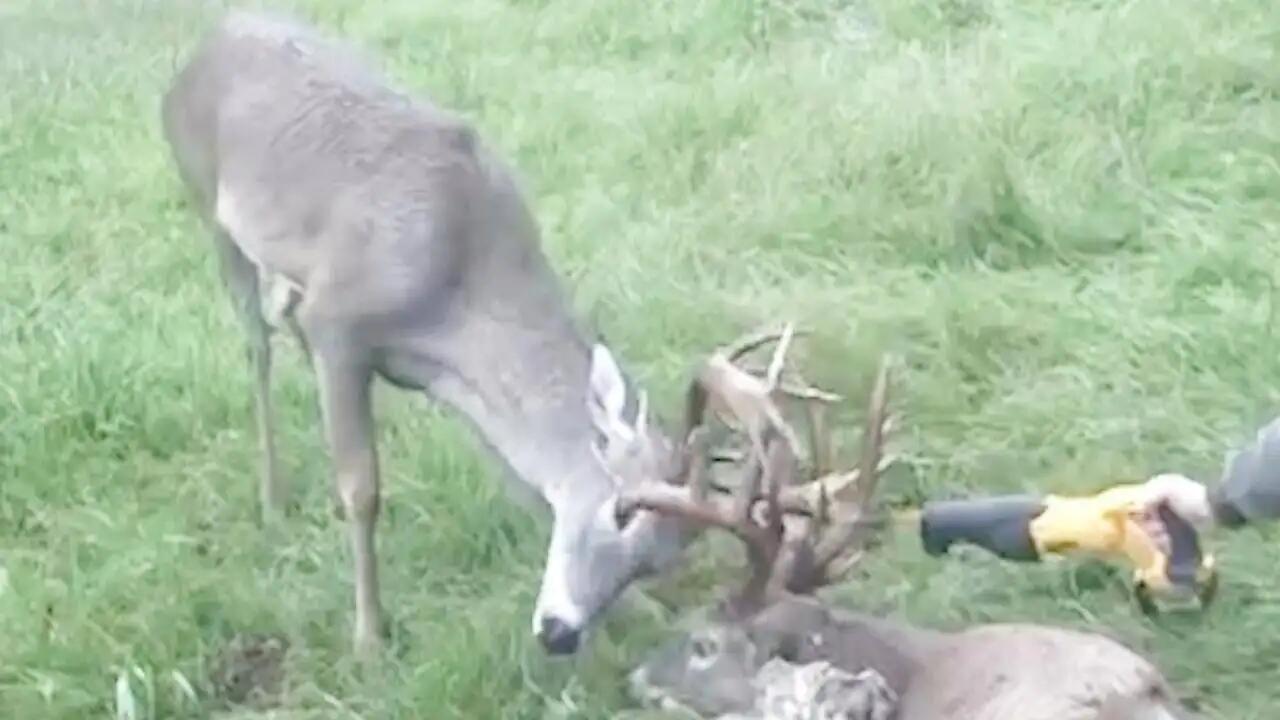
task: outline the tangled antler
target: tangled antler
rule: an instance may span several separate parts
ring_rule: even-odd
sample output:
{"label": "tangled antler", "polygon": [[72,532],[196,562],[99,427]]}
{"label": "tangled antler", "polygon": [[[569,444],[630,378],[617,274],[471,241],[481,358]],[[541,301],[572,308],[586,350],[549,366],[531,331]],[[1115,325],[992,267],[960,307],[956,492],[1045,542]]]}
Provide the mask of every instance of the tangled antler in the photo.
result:
{"label": "tangled antler", "polygon": [[[618,506],[621,514],[641,509],[685,518],[704,526],[719,527],[737,536],[747,548],[751,571],[745,587],[729,601],[731,613],[748,614],[760,609],[781,592],[804,593],[835,581],[858,561],[869,537],[869,510],[879,474],[892,461],[882,453],[887,426],[888,364],[882,360],[870,397],[859,467],[837,472],[824,411],[841,397],[799,381],[783,381],[786,355],[796,334],[790,323],[777,330],[749,335],[719,349],[698,369],[688,391],[685,424],[685,456],[681,474],[672,484],[637,487],[624,494]],[[731,428],[745,434],[748,445],[737,484],[715,484],[707,467],[711,458],[705,421],[708,410]],[[804,403],[809,426],[810,474],[802,478],[799,439],[779,407],[787,400]],[[772,342],[777,344],[765,370],[759,376],[735,364],[743,356]]]}

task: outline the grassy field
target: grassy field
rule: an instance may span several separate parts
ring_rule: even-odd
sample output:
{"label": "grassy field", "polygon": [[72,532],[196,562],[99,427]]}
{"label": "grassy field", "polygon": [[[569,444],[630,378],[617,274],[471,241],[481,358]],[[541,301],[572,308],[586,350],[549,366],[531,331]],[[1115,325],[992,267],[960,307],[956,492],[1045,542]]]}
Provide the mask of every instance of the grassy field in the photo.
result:
{"label": "grassy field", "polygon": [[[383,0],[314,0],[280,4],[371,49],[396,80],[461,110],[517,164],[528,183],[550,256],[575,289],[576,304],[600,326],[671,416],[689,362],[718,342],[767,319],[788,315],[821,332],[811,354],[820,380],[861,393],[880,350],[898,352],[905,466],[886,489],[897,503],[976,490],[1085,491],[1172,467],[1213,480],[1225,451],[1280,409],[1276,282],[1280,274],[1280,3],[1251,0]],[[400,393],[379,395],[387,501],[380,533],[385,597],[399,632],[394,658],[368,669],[349,658],[349,568],[342,525],[328,513],[328,474],[309,374],[296,351],[282,353],[278,399],[283,457],[301,508],[277,533],[256,526],[257,449],[242,338],[217,280],[213,255],[179,187],[158,131],[158,96],[218,4],[151,0],[6,0],[0,7],[0,718],[206,717],[220,709],[213,657],[238,633],[282,633],[291,643],[278,718],[608,718],[625,706],[621,673],[674,619],[664,606],[633,594],[576,662],[549,662],[527,633],[547,528],[504,497],[476,443],[453,420]],[[1219,606],[1201,620],[1146,621],[1125,601],[1123,575],[1087,565],[1010,566],[977,554],[945,562],[923,557],[913,536],[899,533],[841,595],[851,603],[939,625],[1012,618],[1108,629],[1149,652],[1211,719],[1273,719],[1280,697],[1280,552],[1264,531],[1212,538],[1226,573]],[[689,574],[652,589],[684,608],[706,600],[710,562],[703,553]]]}

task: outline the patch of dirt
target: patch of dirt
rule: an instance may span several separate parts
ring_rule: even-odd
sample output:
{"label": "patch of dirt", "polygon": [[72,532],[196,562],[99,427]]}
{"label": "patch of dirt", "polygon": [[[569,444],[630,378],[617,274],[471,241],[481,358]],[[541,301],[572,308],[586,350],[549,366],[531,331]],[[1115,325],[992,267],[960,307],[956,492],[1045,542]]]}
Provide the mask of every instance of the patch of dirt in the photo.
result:
{"label": "patch of dirt", "polygon": [[285,661],[289,648],[288,640],[281,635],[236,634],[211,663],[209,680],[216,698],[226,704],[264,709],[277,706],[281,700],[285,670]]}

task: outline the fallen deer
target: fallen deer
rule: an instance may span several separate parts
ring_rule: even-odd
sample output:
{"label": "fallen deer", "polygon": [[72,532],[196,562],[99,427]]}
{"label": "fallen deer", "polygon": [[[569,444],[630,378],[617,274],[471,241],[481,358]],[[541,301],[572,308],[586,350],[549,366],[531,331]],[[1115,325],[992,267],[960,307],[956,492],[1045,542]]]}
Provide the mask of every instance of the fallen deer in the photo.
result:
{"label": "fallen deer", "polygon": [[647,420],[645,394],[636,391],[607,346],[586,339],[541,248],[538,230],[513,171],[456,115],[393,89],[352,51],[293,21],[233,11],[207,36],[175,78],[162,103],[163,130],[182,180],[211,229],[221,271],[247,332],[262,463],[259,485],[264,516],[275,516],[286,500],[278,467],[271,396],[272,337],[276,328],[287,325],[310,358],[319,391],[321,414],[342,510],[349,522],[354,561],[355,647],[363,653],[381,646],[384,627],[374,544],[381,494],[370,387],[375,377],[434,398],[464,416],[522,486],[552,509],[554,520],[532,630],[549,653],[574,653],[587,629],[632,580],[672,564],[689,539],[684,520],[648,514],[618,525],[613,478],[602,457],[649,477],[665,476],[675,449],[660,426]]}
{"label": "fallen deer", "polygon": [[[727,362],[723,354],[703,376],[688,418],[683,488],[633,485],[618,505],[621,512],[650,511],[729,531],[745,544],[751,572],[745,586],[711,609],[703,624],[659,647],[630,676],[632,691],[643,703],[682,707],[703,717],[818,718],[941,720],[1179,720],[1191,717],[1154,664],[1120,643],[1099,634],[1033,624],[986,624],[950,633],[830,606],[814,594],[847,574],[867,550],[877,523],[872,504],[880,472],[889,461],[883,452],[889,371],[883,364],[871,395],[859,467],[850,472],[832,471],[831,445],[814,407],[830,400],[819,391],[780,393],[777,378],[785,343],[781,343],[763,380]],[[718,408],[748,436],[740,482],[734,484],[710,472],[707,427],[698,414],[703,405]],[[811,450],[807,471],[794,451],[794,433],[775,400],[801,396],[809,407]]]}

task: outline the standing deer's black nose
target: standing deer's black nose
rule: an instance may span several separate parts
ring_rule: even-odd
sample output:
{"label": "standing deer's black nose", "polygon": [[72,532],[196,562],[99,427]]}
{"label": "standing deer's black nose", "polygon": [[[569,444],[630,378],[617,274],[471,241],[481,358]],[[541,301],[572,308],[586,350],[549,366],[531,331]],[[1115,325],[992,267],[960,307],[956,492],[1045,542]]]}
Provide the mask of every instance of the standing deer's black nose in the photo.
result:
{"label": "standing deer's black nose", "polygon": [[547,653],[554,655],[567,655],[576,652],[580,639],[580,631],[557,618],[547,617],[541,621],[541,626],[537,636]]}

